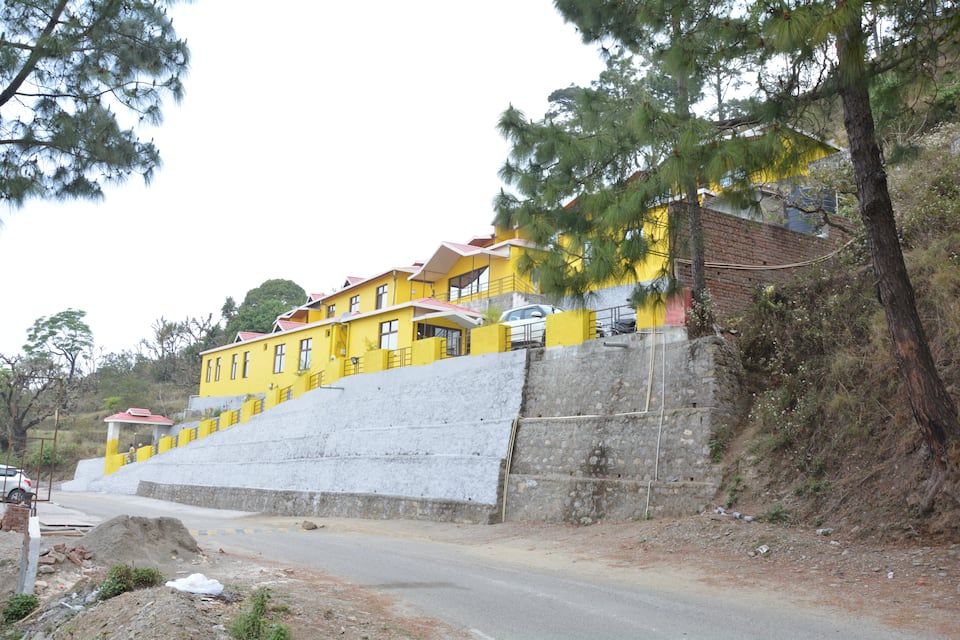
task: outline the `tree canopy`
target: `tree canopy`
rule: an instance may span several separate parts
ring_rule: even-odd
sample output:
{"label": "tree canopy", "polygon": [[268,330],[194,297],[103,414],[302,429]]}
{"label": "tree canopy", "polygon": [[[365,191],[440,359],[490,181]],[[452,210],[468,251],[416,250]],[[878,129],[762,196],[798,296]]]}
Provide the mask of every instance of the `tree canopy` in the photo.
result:
{"label": "tree canopy", "polygon": [[93,338],[91,330],[84,320],[87,312],[80,310],[68,309],[51,316],[38,318],[27,332],[27,342],[23,348],[25,354],[30,357],[46,359],[63,367],[67,381],[72,381],[80,372],[79,367],[81,358],[93,345]]}
{"label": "tree canopy", "polygon": [[248,291],[242,303],[233,311],[232,299],[228,299],[224,306],[224,312],[231,312],[225,328],[225,338],[231,341],[239,331],[269,332],[278,316],[305,302],[307,297],[304,289],[291,280],[279,279],[271,279]]}
{"label": "tree canopy", "polygon": [[9,0],[0,4],[0,201],[19,206],[28,198],[102,197],[103,184],[138,174],[148,181],[161,160],[154,143],[140,139],[139,125],[160,123],[165,98],[181,99],[189,57],[186,41],[178,39],[166,9],[174,0]]}

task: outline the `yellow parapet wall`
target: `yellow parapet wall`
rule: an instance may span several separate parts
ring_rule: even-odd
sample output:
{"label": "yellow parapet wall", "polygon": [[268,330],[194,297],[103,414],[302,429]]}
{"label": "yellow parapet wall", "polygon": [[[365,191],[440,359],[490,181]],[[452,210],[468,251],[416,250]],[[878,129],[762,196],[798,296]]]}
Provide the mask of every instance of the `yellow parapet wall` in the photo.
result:
{"label": "yellow parapet wall", "polygon": [[175,447],[175,439],[171,436],[162,436],[158,441],[158,454],[166,452]]}
{"label": "yellow parapet wall", "polygon": [[580,309],[549,315],[546,319],[545,335],[547,347],[560,346],[574,346],[596,337],[596,313],[590,310]]}
{"label": "yellow parapet wall", "polygon": [[510,329],[507,325],[497,324],[490,324],[484,326],[475,328],[470,331],[470,336],[471,344],[470,349],[472,355],[478,355],[488,353],[496,353],[508,351],[510,344]]}
{"label": "yellow parapet wall", "polygon": [[363,357],[363,367],[365,372],[370,373],[382,371],[386,370],[388,365],[388,360],[390,351],[385,349],[375,349],[367,352]]}
{"label": "yellow parapet wall", "polygon": [[150,459],[153,455],[153,445],[148,445],[138,448],[136,451],[136,462],[144,462]]}
{"label": "yellow parapet wall", "polygon": [[126,454],[113,454],[105,456],[104,471],[104,475],[109,475],[114,473],[126,464]]}
{"label": "yellow parapet wall", "polygon": [[192,429],[185,429],[180,431],[177,437],[177,447],[183,447],[190,443],[193,439],[193,433],[194,433]]}
{"label": "yellow parapet wall", "polygon": [[425,339],[414,341],[412,347],[412,365],[417,366],[422,365],[426,365],[441,359],[445,346],[445,340],[442,338],[434,337]]}

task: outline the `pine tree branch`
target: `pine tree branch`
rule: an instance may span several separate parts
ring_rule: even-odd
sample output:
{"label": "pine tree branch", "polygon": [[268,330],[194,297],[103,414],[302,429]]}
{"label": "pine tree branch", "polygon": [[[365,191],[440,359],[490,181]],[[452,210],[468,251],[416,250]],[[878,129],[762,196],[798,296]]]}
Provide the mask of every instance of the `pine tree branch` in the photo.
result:
{"label": "pine tree branch", "polygon": [[[24,65],[19,72],[5,89],[0,94],[0,106],[4,105],[11,99],[34,70],[39,62],[45,56],[45,50],[37,46],[31,53]],[[68,0],[60,0],[53,12],[47,24],[41,33],[38,42],[50,37],[58,23],[59,19],[66,7]]]}

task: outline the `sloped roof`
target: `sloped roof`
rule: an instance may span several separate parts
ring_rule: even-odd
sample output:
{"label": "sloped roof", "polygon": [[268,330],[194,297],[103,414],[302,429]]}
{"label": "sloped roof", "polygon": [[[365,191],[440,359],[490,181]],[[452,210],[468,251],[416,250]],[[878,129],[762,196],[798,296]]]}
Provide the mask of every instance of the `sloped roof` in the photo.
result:
{"label": "sloped roof", "polygon": [[175,423],[173,420],[164,416],[152,414],[151,410],[140,408],[130,408],[126,411],[112,415],[104,419],[104,422],[116,422],[134,424],[144,424],[166,426],[171,426]]}
{"label": "sloped roof", "polygon": [[248,331],[239,331],[233,343],[244,342],[265,335],[264,333]]}

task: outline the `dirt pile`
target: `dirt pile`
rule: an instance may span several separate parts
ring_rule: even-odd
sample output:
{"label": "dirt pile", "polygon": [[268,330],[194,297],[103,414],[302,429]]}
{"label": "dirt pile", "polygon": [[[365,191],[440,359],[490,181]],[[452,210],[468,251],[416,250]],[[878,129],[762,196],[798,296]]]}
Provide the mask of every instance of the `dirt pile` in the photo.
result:
{"label": "dirt pile", "polygon": [[121,563],[139,566],[165,566],[194,559],[200,552],[199,546],[179,519],[171,518],[151,518],[124,516],[118,516],[92,529],[83,539],[83,546],[93,553],[94,560],[100,565],[105,566]]}

